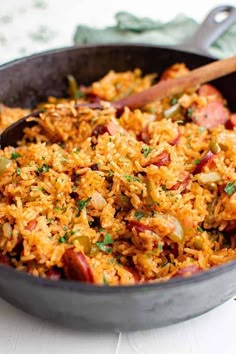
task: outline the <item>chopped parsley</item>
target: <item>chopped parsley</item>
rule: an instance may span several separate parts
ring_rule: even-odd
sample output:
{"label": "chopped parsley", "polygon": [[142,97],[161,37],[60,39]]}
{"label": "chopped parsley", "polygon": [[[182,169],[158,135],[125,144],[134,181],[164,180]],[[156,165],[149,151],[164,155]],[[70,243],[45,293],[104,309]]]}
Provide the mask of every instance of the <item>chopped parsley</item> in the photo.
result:
{"label": "chopped parsley", "polygon": [[11,155],[11,159],[14,160],[15,160],[19,157],[20,157],[22,156],[18,153],[17,152],[13,152]]}
{"label": "chopped parsley", "polygon": [[112,237],[108,232],[104,237],[104,238],[103,242],[96,242],[96,246],[102,251],[107,253],[111,253],[112,252],[112,248],[110,247],[107,246],[111,244],[114,242],[114,241]]}
{"label": "chopped parsley", "polygon": [[16,175],[20,176],[19,175],[21,174],[21,170],[22,169],[18,168],[16,170]]}
{"label": "chopped parsley", "polygon": [[68,237],[68,232],[66,232],[63,236],[59,237],[59,240],[58,238],[59,243],[65,243],[67,241]]}
{"label": "chopped parsley", "polygon": [[105,234],[103,243],[106,245],[111,244],[115,241],[113,240],[112,236],[108,233],[106,234]]}
{"label": "chopped parsley", "polygon": [[158,249],[161,253],[163,251],[163,247],[162,244],[158,244]]}
{"label": "chopped parsley", "polygon": [[232,195],[233,195],[236,190],[236,184],[235,186],[234,182],[229,182],[224,189],[224,190],[227,194],[231,196]]}
{"label": "chopped parsley", "polygon": [[189,107],[187,111],[187,115],[188,117],[192,117],[193,113],[193,108],[191,107]]}
{"label": "chopped parsley", "polygon": [[197,159],[193,161],[193,164],[198,165],[199,164],[201,160],[199,159]]}
{"label": "chopped parsley", "polygon": [[176,97],[172,98],[172,100],[170,102],[171,105],[173,105],[177,104],[178,101]]}
{"label": "chopped parsley", "polygon": [[204,126],[200,126],[202,127],[199,127],[198,132],[200,134],[208,128],[205,128]]}
{"label": "chopped parsley", "polygon": [[149,154],[150,154],[153,149],[154,148],[147,147],[143,147],[141,151],[144,155],[145,157],[146,158],[147,158]]}
{"label": "chopped parsley", "polygon": [[140,179],[136,177],[128,175],[124,175],[123,177],[129,182],[133,182],[136,181],[141,183]]}
{"label": "chopped parsley", "polygon": [[48,172],[50,168],[47,164],[44,163],[41,167],[37,167],[37,172],[40,174],[44,172]]}
{"label": "chopped parsley", "polygon": [[163,191],[166,191],[167,189],[165,185],[162,185],[161,187]]}
{"label": "chopped parsley", "polygon": [[135,211],[134,215],[137,221],[138,219],[138,221],[144,216],[142,212],[136,211]]}
{"label": "chopped parsley", "polygon": [[81,209],[84,209],[89,203],[91,199],[91,197],[90,197],[85,200],[80,200],[77,202],[78,206],[78,210],[81,211],[83,210]]}

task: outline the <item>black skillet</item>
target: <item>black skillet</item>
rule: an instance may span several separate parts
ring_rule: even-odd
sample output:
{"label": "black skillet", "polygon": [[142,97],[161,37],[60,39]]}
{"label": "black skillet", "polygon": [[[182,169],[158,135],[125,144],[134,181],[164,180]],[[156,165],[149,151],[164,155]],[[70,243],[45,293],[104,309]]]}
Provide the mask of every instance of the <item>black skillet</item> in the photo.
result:
{"label": "black skillet", "polygon": [[[236,286],[236,261],[206,271],[188,278],[175,278],[166,283],[111,287],[107,286],[100,287],[78,282],[60,280],[54,281],[37,278],[0,264],[0,294],[2,298],[17,307],[36,316],[61,324],[79,329],[121,331],[145,329],[164,326],[192,318],[204,313],[221,304],[235,294]],[[224,6],[216,9],[209,15],[192,39],[180,47],[191,52],[176,49],[145,45],[112,45],[76,47],[61,49],[39,54],[4,65],[0,69],[0,95],[1,101],[10,106],[33,107],[51,95],[61,97],[66,95],[67,86],[65,77],[69,74],[74,75],[80,83],[88,84],[100,78],[111,69],[122,71],[138,67],[142,69],[144,73],[161,72],[173,63],[180,62],[185,62],[190,69],[195,68],[213,61],[213,57],[191,53],[195,50],[204,54],[209,45],[225,30],[236,21],[236,9],[229,6]],[[236,74],[232,74],[213,82],[228,100],[230,108],[236,112]],[[14,128],[7,129],[1,136],[1,146],[14,145],[22,135],[22,130],[28,123],[24,121],[15,123]],[[223,11],[227,12],[228,18],[221,23],[216,23],[215,16]]]}

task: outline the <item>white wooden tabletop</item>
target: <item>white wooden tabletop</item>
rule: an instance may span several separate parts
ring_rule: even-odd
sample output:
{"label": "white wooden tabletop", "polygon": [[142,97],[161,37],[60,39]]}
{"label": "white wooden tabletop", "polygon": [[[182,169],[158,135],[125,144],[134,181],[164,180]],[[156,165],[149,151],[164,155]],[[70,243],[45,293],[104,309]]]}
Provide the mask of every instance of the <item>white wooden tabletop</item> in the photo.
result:
{"label": "white wooden tabletop", "polygon": [[[0,354],[125,354],[236,354],[236,348],[235,334],[236,330],[236,302],[232,299],[216,309],[195,319],[169,327],[154,330],[115,334],[109,333],[90,333],[74,331],[58,327],[32,317],[13,307],[0,299]],[[139,16],[147,16],[163,20],[168,20],[172,18],[178,13],[184,13],[200,21],[211,8],[225,2],[221,0],[200,0],[196,1],[186,0],[144,0],[98,0],[0,0],[0,64],[24,55],[48,49],[72,44],[72,39],[76,24],[81,23],[102,27],[113,23],[113,16],[115,12],[121,10],[130,11]],[[228,4],[236,6],[236,0],[226,2]]]}

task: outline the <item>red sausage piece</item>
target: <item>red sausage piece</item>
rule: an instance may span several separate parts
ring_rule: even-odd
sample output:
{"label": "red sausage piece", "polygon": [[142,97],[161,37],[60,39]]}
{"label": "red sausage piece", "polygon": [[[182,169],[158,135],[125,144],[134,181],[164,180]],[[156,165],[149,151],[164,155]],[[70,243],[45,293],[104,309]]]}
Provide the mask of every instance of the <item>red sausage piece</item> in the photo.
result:
{"label": "red sausage piece", "polygon": [[66,278],[73,280],[79,281],[83,281],[89,283],[94,283],[94,278],[93,273],[90,266],[87,261],[86,258],[82,252],[76,252],[71,249],[67,249],[69,250],[66,250],[63,256],[64,268],[64,270]]}

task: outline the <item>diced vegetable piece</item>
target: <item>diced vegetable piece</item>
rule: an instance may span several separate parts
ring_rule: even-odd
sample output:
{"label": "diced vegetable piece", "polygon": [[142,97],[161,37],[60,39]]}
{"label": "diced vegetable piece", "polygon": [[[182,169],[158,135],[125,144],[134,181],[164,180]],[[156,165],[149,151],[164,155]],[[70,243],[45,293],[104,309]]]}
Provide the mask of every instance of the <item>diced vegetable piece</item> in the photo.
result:
{"label": "diced vegetable piece", "polygon": [[225,108],[223,104],[219,102],[215,101],[208,103],[206,106],[197,108],[194,111],[191,117],[194,122],[198,125],[200,126],[204,126],[206,128],[213,128],[219,125],[220,124],[224,125],[228,120],[229,118],[229,112],[227,108]]}
{"label": "diced vegetable piece", "polygon": [[11,162],[11,161],[3,156],[1,156],[0,159],[0,175],[1,175],[6,171],[9,166]]}
{"label": "diced vegetable piece", "polygon": [[153,158],[143,165],[143,167],[146,167],[152,164],[158,167],[164,166],[168,166],[171,160],[170,161],[170,156],[168,152],[165,151]]}
{"label": "diced vegetable piece", "polygon": [[78,99],[84,97],[85,95],[84,91],[80,90],[78,87],[75,77],[72,75],[68,75],[67,78],[69,86],[68,88],[68,92],[71,98],[74,99]]}
{"label": "diced vegetable piece", "polygon": [[88,236],[79,236],[73,239],[75,241],[76,239],[83,248],[84,250],[84,252],[86,255],[90,254],[91,250],[91,244],[90,240]]}
{"label": "diced vegetable piece", "polygon": [[196,236],[194,239],[194,245],[195,249],[200,250],[202,249],[203,243],[203,238],[200,236]]}
{"label": "diced vegetable piece", "polygon": [[89,283],[94,283],[94,278],[92,270],[86,258],[82,252],[75,252],[75,251],[71,249],[67,249],[64,254],[63,256],[64,268],[64,272],[67,279],[69,279],[77,281],[83,281]]}
{"label": "diced vegetable piece", "polygon": [[210,145],[210,149],[212,153],[216,154],[220,152],[221,150],[220,146],[219,145],[216,141],[217,140],[211,140]]}
{"label": "diced vegetable piece", "polygon": [[182,243],[184,239],[185,235],[184,230],[181,224],[178,219],[172,216],[171,215],[171,220],[172,220],[175,226],[175,228],[173,232],[170,234],[166,236],[174,242],[178,243]]}
{"label": "diced vegetable piece", "polygon": [[74,99],[76,98],[76,94],[78,89],[77,83],[75,77],[72,75],[68,75],[67,78],[69,86],[68,88],[68,92],[71,98],[72,97]]}
{"label": "diced vegetable piece", "polygon": [[99,252],[99,247],[96,245],[92,245],[91,248],[90,255],[92,256],[96,256]]}
{"label": "diced vegetable piece", "polygon": [[196,178],[201,185],[208,185],[212,183],[216,183],[220,181],[221,181],[221,177],[219,173],[212,171],[214,172],[202,173],[204,172],[197,174]]}
{"label": "diced vegetable piece", "polygon": [[99,192],[95,191],[92,195],[91,198],[90,205],[97,210],[102,210],[106,205],[107,204],[105,199],[103,197]]}
{"label": "diced vegetable piece", "polygon": [[180,271],[177,271],[173,277],[178,277],[176,276],[185,277],[190,276],[199,272],[200,270],[201,272],[201,268],[199,266],[195,265],[192,265],[188,266],[179,270]]}
{"label": "diced vegetable piece", "polygon": [[131,209],[132,207],[132,205],[130,201],[130,197],[120,194],[122,195],[118,196],[116,200],[115,199],[116,207],[117,209],[126,210],[126,211]]}
{"label": "diced vegetable piece", "polygon": [[166,110],[162,113],[164,113],[164,117],[166,118],[170,118],[174,116],[179,113],[180,113],[181,108],[180,105],[181,104],[176,103],[178,104],[174,104],[176,105],[170,107]]}
{"label": "diced vegetable piece", "polygon": [[202,172],[203,168],[214,158],[215,154],[212,153],[212,151],[208,151],[206,155],[202,158],[196,166],[194,170],[193,171],[193,175],[197,174],[201,172]]}

